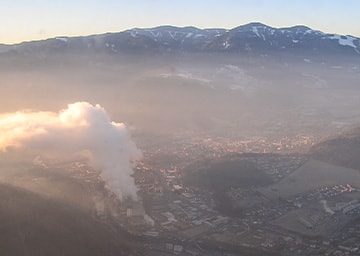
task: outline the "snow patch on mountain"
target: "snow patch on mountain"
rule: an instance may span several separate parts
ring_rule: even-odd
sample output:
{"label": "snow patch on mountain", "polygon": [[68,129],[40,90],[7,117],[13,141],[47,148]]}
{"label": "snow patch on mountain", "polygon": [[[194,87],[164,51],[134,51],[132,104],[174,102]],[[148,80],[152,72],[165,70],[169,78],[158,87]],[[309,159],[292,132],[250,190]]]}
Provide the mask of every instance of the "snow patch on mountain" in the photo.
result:
{"label": "snow patch on mountain", "polygon": [[54,39],[64,42],[68,42],[68,39],[65,37],[57,37]]}
{"label": "snow patch on mountain", "polygon": [[261,37],[257,29],[257,27],[252,27],[252,30],[260,39]]}
{"label": "snow patch on mountain", "polygon": [[230,46],[230,44],[228,40],[225,40],[223,43],[223,45],[224,49],[228,49]]}
{"label": "snow patch on mountain", "polygon": [[136,34],[138,34],[136,30],[131,30],[130,33],[131,37],[136,38],[139,36]]}
{"label": "snow patch on mountain", "polygon": [[197,34],[192,38],[196,38],[205,37],[205,35],[201,34]]}
{"label": "snow patch on mountain", "polygon": [[161,36],[161,32],[156,32],[152,30],[146,30],[150,32],[152,36],[156,38]]}
{"label": "snow patch on mountain", "polygon": [[355,44],[354,45],[354,40],[356,40],[357,39],[351,36],[344,36],[338,35],[334,35],[328,38],[335,40],[338,40],[338,42],[340,45],[354,47],[352,48],[357,48]]}

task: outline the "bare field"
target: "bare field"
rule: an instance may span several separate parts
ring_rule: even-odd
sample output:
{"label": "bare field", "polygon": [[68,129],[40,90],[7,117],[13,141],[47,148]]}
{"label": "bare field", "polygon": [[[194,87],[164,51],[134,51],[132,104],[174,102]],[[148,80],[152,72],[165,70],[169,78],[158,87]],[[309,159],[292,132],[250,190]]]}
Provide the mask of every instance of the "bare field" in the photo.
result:
{"label": "bare field", "polygon": [[319,236],[326,237],[331,235],[338,230],[342,228],[348,223],[349,219],[348,217],[344,216],[338,218],[337,221],[330,221],[332,220],[330,216],[325,214],[325,212],[318,209],[312,208],[302,208],[291,211],[285,215],[273,221],[272,224],[273,224],[287,230],[295,232],[307,236]]}
{"label": "bare field", "polygon": [[360,187],[360,172],[356,170],[337,166],[315,160],[309,160],[309,161],[285,178],[277,183],[265,188],[258,190],[271,200],[279,197],[286,198],[309,191],[315,190],[320,187],[341,184],[349,184],[356,187]]}

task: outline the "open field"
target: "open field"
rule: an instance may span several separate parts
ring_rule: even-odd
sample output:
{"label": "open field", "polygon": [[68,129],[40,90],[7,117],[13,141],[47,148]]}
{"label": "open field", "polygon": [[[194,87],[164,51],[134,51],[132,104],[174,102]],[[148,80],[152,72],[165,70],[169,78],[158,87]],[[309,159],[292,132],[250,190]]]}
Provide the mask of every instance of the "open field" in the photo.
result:
{"label": "open field", "polygon": [[275,199],[279,197],[285,198],[310,191],[314,190],[320,187],[341,184],[349,184],[356,187],[360,187],[360,175],[359,171],[347,168],[337,166],[315,160],[310,160],[294,172],[279,182],[266,188],[259,189],[260,192],[270,199]]}
{"label": "open field", "polygon": [[351,217],[343,215],[336,218],[336,219],[330,216],[325,214],[325,212],[320,209],[310,208],[304,208],[298,209],[291,211],[277,219],[272,222],[272,224],[287,230],[294,232],[299,233],[306,236],[314,236],[329,237],[337,231],[341,229],[352,220]]}

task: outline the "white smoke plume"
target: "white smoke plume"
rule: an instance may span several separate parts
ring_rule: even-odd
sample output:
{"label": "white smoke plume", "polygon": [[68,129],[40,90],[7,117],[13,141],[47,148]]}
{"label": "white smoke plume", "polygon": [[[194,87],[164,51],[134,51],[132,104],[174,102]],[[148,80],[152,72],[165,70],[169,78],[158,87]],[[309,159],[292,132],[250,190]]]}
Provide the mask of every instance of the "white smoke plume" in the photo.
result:
{"label": "white smoke plume", "polygon": [[69,107],[57,113],[53,112],[28,112],[30,111],[2,114],[0,114],[0,150],[4,152],[9,151],[30,152],[35,155],[56,157],[63,158],[81,156],[86,155],[91,166],[101,171],[101,175],[111,190],[121,199],[129,197],[133,199],[137,198],[136,193],[137,189],[132,176],[133,172],[133,165],[130,160],[135,160],[141,158],[141,153],[132,141],[129,133],[125,125],[121,123],[112,122],[103,108],[99,105],[94,106],[86,102],[76,102],[67,106]]}

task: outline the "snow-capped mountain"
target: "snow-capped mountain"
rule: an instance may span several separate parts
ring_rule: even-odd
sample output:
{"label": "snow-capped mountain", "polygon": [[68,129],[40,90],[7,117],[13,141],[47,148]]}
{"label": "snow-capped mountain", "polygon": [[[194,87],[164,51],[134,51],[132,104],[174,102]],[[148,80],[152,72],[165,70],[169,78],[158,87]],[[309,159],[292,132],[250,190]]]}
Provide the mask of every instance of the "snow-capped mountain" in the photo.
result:
{"label": "snow-capped mountain", "polygon": [[360,56],[360,39],[349,35],[326,34],[320,31],[314,30],[305,26],[297,26],[286,28],[275,28],[259,23],[250,23],[230,30],[220,29],[201,29],[193,27],[186,27],[182,28],[170,26],[164,26],[153,28],[136,28],[117,33],[111,33],[81,37],[59,37],[40,41],[23,43],[7,48],[17,52],[48,51],[70,51],[72,50],[117,52],[146,51],[152,52],[165,51],[191,51],[214,52],[230,52],[260,54],[265,54],[277,52],[290,52],[306,54],[347,54]]}

